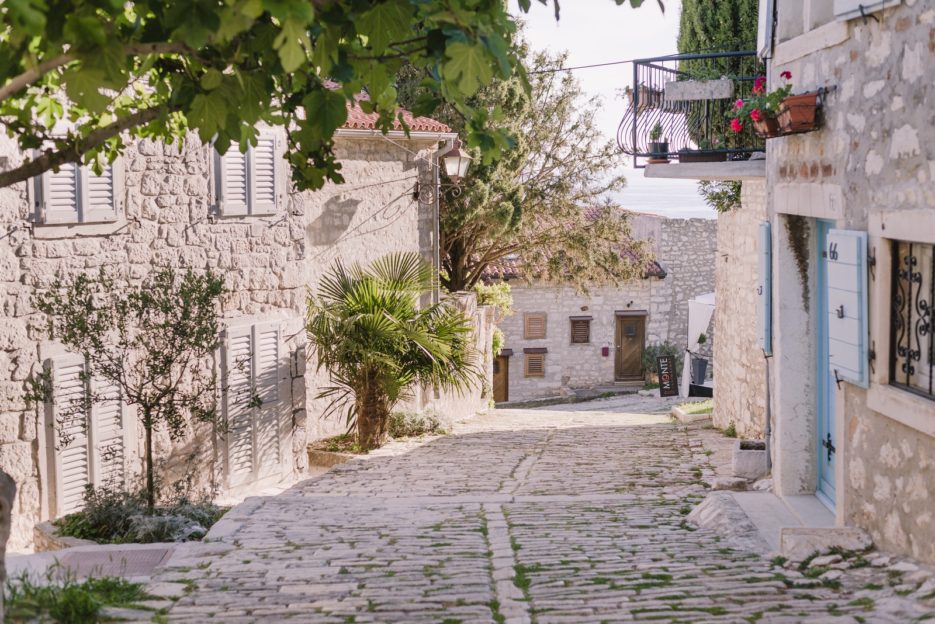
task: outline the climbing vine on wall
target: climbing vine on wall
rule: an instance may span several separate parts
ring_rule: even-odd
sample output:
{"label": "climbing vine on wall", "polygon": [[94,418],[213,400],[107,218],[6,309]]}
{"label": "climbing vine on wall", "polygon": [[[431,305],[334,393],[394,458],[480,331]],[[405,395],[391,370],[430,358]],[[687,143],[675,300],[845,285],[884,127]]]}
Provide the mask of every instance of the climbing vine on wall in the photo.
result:
{"label": "climbing vine on wall", "polygon": [[799,276],[802,292],[802,300],[805,311],[809,311],[809,302],[808,267],[810,228],[806,217],[795,215],[787,215],[784,221],[789,246],[793,253]]}

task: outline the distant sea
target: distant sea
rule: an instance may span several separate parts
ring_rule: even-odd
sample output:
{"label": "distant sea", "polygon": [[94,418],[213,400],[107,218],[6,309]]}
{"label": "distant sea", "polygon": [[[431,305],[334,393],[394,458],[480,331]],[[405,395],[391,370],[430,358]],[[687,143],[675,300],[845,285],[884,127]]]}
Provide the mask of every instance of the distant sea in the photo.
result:
{"label": "distant sea", "polygon": [[716,219],[717,213],[707,205],[697,191],[697,181],[689,180],[675,180],[644,177],[644,170],[627,168],[624,172],[627,180],[627,187],[612,197],[623,207],[631,211],[653,213],[678,218],[697,218]]}

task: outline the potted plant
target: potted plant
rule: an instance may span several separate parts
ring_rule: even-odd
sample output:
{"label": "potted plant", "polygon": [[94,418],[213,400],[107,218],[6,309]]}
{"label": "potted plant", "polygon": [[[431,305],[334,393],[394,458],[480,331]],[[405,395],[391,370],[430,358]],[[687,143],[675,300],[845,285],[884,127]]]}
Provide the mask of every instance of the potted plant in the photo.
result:
{"label": "potted plant", "polygon": [[766,138],[772,138],[782,135],[778,118],[781,104],[791,91],[791,72],[785,71],[780,74],[786,84],[770,92],[766,92],[766,76],[758,76],[755,80],[751,97],[745,100],[738,99],[728,115],[730,119],[731,130],[736,133],[742,132],[748,120],[752,124],[757,135]]}
{"label": "potted plant", "polygon": [[816,129],[818,124],[817,112],[818,104],[818,92],[810,92],[802,94],[786,96],[781,103],[778,119],[781,129],[784,134],[810,131]]}
{"label": "potted plant", "polygon": [[649,162],[655,164],[668,163],[668,144],[667,139],[663,137],[663,126],[658,120],[650,131],[649,151],[651,156]]}
{"label": "potted plant", "polygon": [[717,136],[712,139],[701,139],[698,144],[698,149],[684,148],[679,151],[678,156],[680,163],[721,162],[727,159],[727,151],[720,151],[724,142],[722,137]]}

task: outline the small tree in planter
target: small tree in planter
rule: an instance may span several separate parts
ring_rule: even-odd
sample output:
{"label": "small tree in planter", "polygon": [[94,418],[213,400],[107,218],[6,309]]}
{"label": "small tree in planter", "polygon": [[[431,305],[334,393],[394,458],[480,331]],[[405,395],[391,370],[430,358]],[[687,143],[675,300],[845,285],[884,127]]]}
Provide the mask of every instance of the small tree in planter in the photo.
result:
{"label": "small tree in planter", "polygon": [[416,253],[398,253],[385,256],[364,269],[358,265],[348,268],[338,262],[322,280],[317,296],[310,296],[307,329],[318,363],[318,370],[328,370],[334,385],[323,390],[318,397],[332,400],[325,415],[344,408],[348,430],[356,428],[360,450],[371,450],[385,442],[391,409],[418,383],[462,392],[479,380],[480,373],[475,366],[471,324],[464,314],[445,302],[419,308],[418,296],[431,291],[434,279],[433,268]]}
{"label": "small tree in planter", "polygon": [[[68,278],[59,278],[35,299],[37,309],[47,315],[50,337],[87,359],[86,375],[103,379],[118,389],[122,400],[135,407],[145,433],[145,453],[144,462],[146,502],[151,513],[154,509],[157,495],[154,470],[153,431],[164,426],[174,440],[182,436],[189,418],[211,423],[217,418],[214,391],[216,380],[209,358],[217,346],[219,301],[224,289],[222,278],[212,273],[197,275],[191,271],[180,275],[168,267],[156,271],[140,284],[117,278],[103,270],[96,276],[81,274]],[[113,401],[116,397],[88,393],[89,402]]]}

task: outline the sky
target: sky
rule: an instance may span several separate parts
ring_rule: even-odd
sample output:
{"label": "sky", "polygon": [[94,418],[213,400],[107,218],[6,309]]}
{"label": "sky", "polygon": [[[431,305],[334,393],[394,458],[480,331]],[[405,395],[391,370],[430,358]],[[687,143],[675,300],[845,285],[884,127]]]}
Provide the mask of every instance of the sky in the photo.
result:
{"label": "sky", "polygon": [[[561,12],[560,20],[556,23],[552,5],[544,6],[535,0],[528,14],[522,15],[515,0],[510,0],[511,11],[526,23],[526,35],[532,47],[556,52],[569,51],[567,66],[575,66],[665,55],[675,53],[681,0],[664,0],[666,10],[663,14],[654,0],[646,0],[640,9],[631,9],[628,2],[618,7],[613,0],[560,0]],[[627,189],[613,197],[625,208],[677,217],[696,217],[715,218],[716,214],[697,193],[697,182],[689,180],[666,180],[643,178],[643,170],[628,167],[624,172],[628,182]],[[600,96],[603,104],[598,116],[599,126],[609,140],[615,140],[617,128],[625,112],[625,103],[617,97],[617,91],[632,82],[632,64],[623,64],[610,67],[578,70],[574,72],[587,94]]]}

